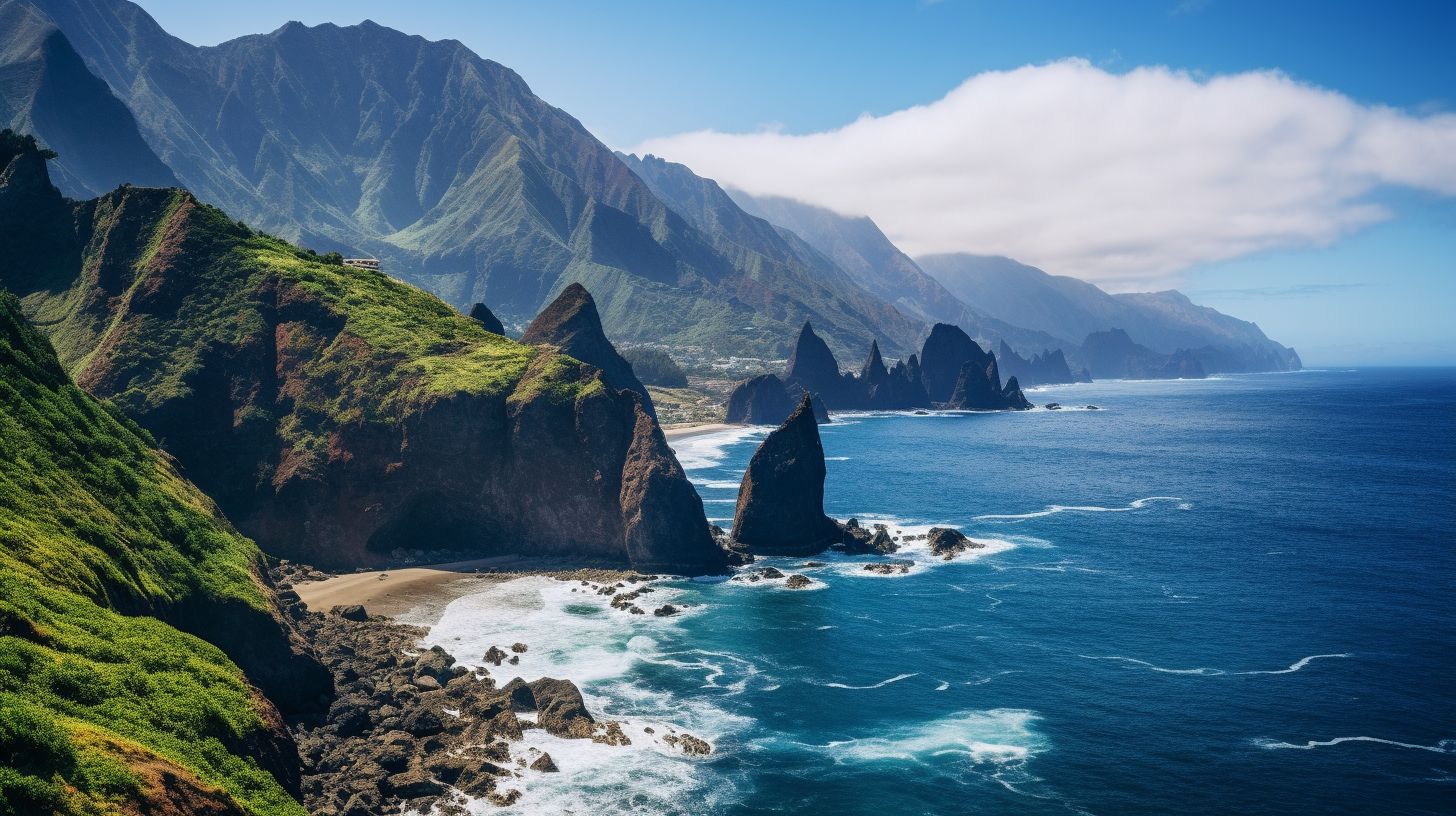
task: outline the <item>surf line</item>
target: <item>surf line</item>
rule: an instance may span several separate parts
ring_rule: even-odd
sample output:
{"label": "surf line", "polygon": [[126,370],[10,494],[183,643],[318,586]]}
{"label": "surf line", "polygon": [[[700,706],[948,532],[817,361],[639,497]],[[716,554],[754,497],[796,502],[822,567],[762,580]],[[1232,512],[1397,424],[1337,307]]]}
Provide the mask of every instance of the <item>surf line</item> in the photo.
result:
{"label": "surf line", "polygon": [[1260,748],[1271,749],[1311,750],[1318,747],[1329,747],[1350,742],[1368,742],[1409,749],[1445,754],[1456,753],[1456,740],[1448,739],[1438,741],[1436,745],[1421,745],[1361,735],[1352,737],[1340,737],[1322,741],[1310,740],[1303,744],[1296,744],[1264,738],[1257,738],[1252,741]]}
{"label": "surf line", "polygon": [[1236,671],[1205,667],[1186,669],[1178,669],[1162,667],[1147,661],[1123,656],[1097,656],[1078,654],[1079,658],[1094,660],[1122,662],[1162,673],[1186,675],[1209,676],[1235,676],[1288,674],[1298,672],[1315,660],[1324,659],[1349,658],[1351,653],[1315,654],[1302,658],[1283,669],[1271,670],[1256,670]]}
{"label": "surf line", "polygon": [[863,686],[848,685],[840,683],[832,683],[818,684],[826,687],[855,690],[862,690],[875,689],[907,679],[918,676],[919,672],[913,673],[903,674],[892,677],[875,684]]}
{"label": "surf line", "polygon": [[974,520],[995,521],[1018,521],[1049,516],[1066,512],[1083,512],[1090,513],[1113,512],[1126,512],[1144,508],[1153,502],[1178,502],[1178,509],[1191,509],[1192,505],[1180,497],[1162,496],[1154,496],[1137,499],[1122,507],[1107,507],[1092,505],[1077,506],[1059,505],[1048,505],[1041,510],[1019,514],[987,514],[975,516]]}

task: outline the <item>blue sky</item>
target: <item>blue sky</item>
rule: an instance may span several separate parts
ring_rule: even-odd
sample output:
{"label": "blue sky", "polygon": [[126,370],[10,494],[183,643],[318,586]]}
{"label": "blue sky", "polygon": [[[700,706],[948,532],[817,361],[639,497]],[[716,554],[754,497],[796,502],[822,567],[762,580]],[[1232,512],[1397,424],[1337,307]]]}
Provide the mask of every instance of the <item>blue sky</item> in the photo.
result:
{"label": "blue sky", "polygon": [[[972,76],[1081,58],[1088,82],[1154,65],[1188,73],[1194,84],[1216,77],[1274,68],[1298,83],[1336,92],[1357,106],[1392,106],[1415,120],[1456,111],[1456,3],[1230,2],[1226,0],[1161,0],[1157,2],[984,2],[957,0],[858,3],[503,3],[456,0],[283,2],[262,0],[205,9],[182,0],[142,0],[141,5],[172,33],[200,45],[274,28],[286,21],[354,23],[364,18],[432,38],[451,37],[520,72],[542,98],[569,111],[610,146],[626,149],[688,132],[813,134],[843,128],[865,114],[877,117],[937,102]],[[1125,271],[1099,269],[1070,249],[1022,259],[1119,288],[1181,287],[1203,303],[1259,323],[1271,336],[1298,347],[1309,365],[1456,362],[1456,208],[1449,193],[1381,184],[1329,218],[1344,218],[1368,200],[1382,208],[1380,216],[1316,240],[1317,226],[1293,231],[1287,239],[1218,259],[1217,252],[1159,256],[1145,281],[1119,278]],[[1026,243],[991,241],[986,252],[1020,249]],[[737,183],[732,165],[707,174]],[[904,235],[915,247],[937,246]],[[1243,186],[1240,194],[1261,195],[1256,187]]]}

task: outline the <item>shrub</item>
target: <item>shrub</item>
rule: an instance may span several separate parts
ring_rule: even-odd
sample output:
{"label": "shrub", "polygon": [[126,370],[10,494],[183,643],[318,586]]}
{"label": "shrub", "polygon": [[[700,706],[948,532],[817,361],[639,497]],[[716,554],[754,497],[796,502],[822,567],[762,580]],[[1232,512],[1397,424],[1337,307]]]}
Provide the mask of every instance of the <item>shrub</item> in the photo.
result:
{"label": "shrub", "polygon": [[686,387],[688,383],[686,374],[668,354],[660,350],[647,347],[627,348],[622,355],[631,365],[635,374],[644,384],[675,388]]}

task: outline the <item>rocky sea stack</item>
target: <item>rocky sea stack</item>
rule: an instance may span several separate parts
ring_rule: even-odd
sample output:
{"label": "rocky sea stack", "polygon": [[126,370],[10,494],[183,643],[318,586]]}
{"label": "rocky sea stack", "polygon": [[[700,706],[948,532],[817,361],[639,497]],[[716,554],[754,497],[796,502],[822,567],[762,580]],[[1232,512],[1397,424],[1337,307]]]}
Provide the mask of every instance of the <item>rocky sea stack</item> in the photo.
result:
{"label": "rocky sea stack", "polygon": [[823,449],[814,415],[813,398],[806,394],[792,415],[777,429],[768,435],[752,458],[741,483],[732,532],[736,547],[755,554],[804,556],[819,553],[842,540],[843,532],[839,524],[825,515],[823,509],[824,483],[826,472]]}

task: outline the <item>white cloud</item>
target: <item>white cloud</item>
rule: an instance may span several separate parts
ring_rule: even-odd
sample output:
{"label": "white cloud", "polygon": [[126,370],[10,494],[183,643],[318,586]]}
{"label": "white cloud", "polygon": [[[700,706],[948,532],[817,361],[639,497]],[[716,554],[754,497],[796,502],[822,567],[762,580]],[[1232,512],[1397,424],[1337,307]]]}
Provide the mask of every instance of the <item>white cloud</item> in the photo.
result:
{"label": "white cloud", "polygon": [[865,116],[837,130],[800,135],[769,131],[737,135],[706,131],[649,140],[632,149],[687,164],[698,173],[752,193],[788,196],[848,214],[871,216],[910,255],[956,251],[1005,254],[1059,273],[1124,284],[1150,284],[1197,263],[1225,259],[1273,247],[1323,244],[1392,215],[1367,195],[1383,185],[1397,185],[1456,196],[1456,115],[1413,116],[1387,107],[1363,105],[1343,95],[1297,82],[1278,72],[1256,72],[1204,78],[1156,66],[1115,75],[1079,59],[976,75],[936,102],[881,116]]}

